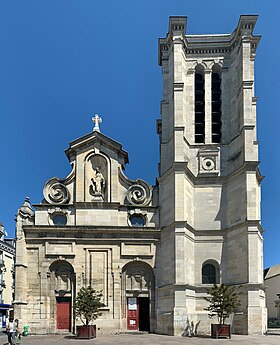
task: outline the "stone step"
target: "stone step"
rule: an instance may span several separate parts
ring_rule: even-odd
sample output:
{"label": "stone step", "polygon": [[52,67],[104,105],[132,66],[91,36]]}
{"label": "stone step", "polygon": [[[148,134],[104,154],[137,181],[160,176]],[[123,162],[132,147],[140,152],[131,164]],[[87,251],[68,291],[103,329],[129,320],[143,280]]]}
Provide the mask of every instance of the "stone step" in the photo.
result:
{"label": "stone step", "polygon": [[136,335],[140,335],[149,334],[149,332],[145,331],[125,331],[123,332],[119,332],[119,334],[125,334]]}
{"label": "stone step", "polygon": [[280,328],[268,328],[267,330],[267,334],[272,335],[280,335]]}

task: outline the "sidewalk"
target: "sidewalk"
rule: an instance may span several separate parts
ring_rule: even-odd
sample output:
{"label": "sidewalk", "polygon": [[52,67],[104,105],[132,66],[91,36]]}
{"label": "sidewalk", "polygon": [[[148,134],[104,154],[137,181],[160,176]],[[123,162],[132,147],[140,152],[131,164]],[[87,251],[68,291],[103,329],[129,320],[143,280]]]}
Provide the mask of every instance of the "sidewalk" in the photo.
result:
{"label": "sidewalk", "polygon": [[[32,336],[22,337],[21,345],[82,345],[86,344],[91,345],[155,345],[178,345],[182,344],[193,345],[206,345],[210,344],[223,345],[237,344],[242,345],[280,345],[280,335],[250,336],[233,335],[231,339],[217,339],[193,337],[194,338],[184,337],[176,337],[153,334],[134,335],[126,334],[121,334],[119,335],[100,335],[91,340],[81,340],[77,339],[73,336],[52,335],[38,336]],[[7,344],[7,339],[5,335],[0,335],[0,345]]]}

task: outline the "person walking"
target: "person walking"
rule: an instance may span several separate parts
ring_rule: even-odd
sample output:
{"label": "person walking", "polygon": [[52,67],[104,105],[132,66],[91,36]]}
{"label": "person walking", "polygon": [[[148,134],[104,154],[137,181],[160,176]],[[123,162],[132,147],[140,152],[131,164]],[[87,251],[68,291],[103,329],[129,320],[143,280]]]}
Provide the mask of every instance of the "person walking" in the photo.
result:
{"label": "person walking", "polygon": [[15,339],[18,328],[18,324],[17,320],[10,319],[12,320],[9,320],[7,329],[8,343],[11,345],[15,345]]}

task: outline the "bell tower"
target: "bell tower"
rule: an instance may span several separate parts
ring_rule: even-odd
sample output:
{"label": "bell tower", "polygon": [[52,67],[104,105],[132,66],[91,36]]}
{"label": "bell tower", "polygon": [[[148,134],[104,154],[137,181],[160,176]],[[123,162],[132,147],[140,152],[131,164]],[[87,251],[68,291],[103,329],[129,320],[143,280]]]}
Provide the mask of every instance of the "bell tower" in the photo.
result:
{"label": "bell tower", "polygon": [[197,324],[201,332],[209,332],[209,319],[204,308],[208,305],[204,298],[208,287],[215,283],[223,283],[231,285],[240,285],[242,290],[241,305],[237,313],[233,315],[232,325],[235,332],[249,334],[264,333],[266,325],[266,315],[263,279],[263,245],[262,228],[260,224],[260,185],[262,177],[259,171],[258,146],[256,135],[256,107],[257,99],[254,93],[254,60],[260,37],[252,34],[257,19],[256,15],[242,15],[235,30],[230,34],[186,35],[187,17],[170,17],[168,34],[159,40],[159,64],[162,68],[163,84],[163,99],[161,103],[161,118],[156,125],[160,139],[159,192],[161,243],[159,258],[158,293],[158,333],[182,334],[187,322]]}

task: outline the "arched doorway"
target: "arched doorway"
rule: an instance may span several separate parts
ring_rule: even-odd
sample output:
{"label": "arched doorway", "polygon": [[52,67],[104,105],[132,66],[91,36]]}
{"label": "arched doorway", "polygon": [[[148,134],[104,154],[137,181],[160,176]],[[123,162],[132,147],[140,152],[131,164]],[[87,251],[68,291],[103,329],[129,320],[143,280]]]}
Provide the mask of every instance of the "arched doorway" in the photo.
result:
{"label": "arched doorway", "polygon": [[50,266],[51,278],[51,286],[54,297],[55,295],[54,307],[54,311],[56,322],[56,329],[59,331],[71,331],[73,324],[73,316],[72,309],[75,284],[75,277],[74,270],[71,264],[66,261],[61,260],[55,262]]}
{"label": "arched doorway", "polygon": [[154,285],[154,275],[152,267],[144,262],[136,261],[128,263],[124,266],[122,271],[123,299],[123,313],[126,318],[126,322],[127,330],[134,331],[154,331],[155,300]]}

